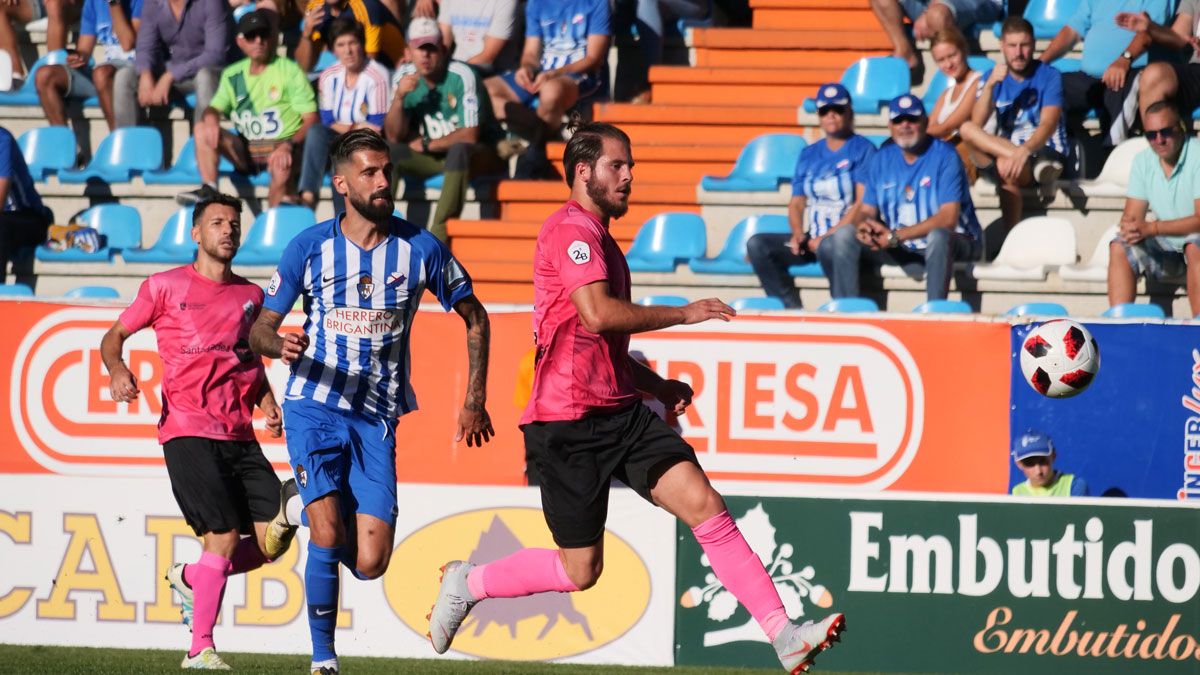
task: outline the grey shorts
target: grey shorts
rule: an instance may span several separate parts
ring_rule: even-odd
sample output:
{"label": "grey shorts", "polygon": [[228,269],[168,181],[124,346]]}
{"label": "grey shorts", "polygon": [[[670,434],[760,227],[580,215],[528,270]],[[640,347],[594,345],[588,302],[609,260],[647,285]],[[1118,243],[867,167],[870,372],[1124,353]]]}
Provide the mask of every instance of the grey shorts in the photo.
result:
{"label": "grey shorts", "polygon": [[[1183,252],[1175,248],[1169,241],[1162,237],[1150,237],[1134,245],[1122,243],[1128,261],[1135,275],[1161,281],[1168,280],[1177,280],[1183,278],[1186,272],[1186,259]],[[1186,239],[1185,244],[1200,246],[1200,235],[1192,235]]]}
{"label": "grey shorts", "polygon": [[[89,65],[77,69],[64,66],[68,72],[68,85],[66,93],[67,98],[78,98],[85,99],[97,96],[98,92],[93,81],[94,66]],[[109,65],[118,70],[122,68],[133,66],[133,62],[125,60],[113,61],[103,64],[98,64],[94,67]]]}
{"label": "grey shorts", "polygon": [[938,3],[945,5],[955,18],[956,25],[965,33],[976,24],[993,22],[998,20],[1002,17],[1003,11],[1002,5],[986,0],[898,0],[901,8],[908,17],[914,21],[926,11],[931,4]]}

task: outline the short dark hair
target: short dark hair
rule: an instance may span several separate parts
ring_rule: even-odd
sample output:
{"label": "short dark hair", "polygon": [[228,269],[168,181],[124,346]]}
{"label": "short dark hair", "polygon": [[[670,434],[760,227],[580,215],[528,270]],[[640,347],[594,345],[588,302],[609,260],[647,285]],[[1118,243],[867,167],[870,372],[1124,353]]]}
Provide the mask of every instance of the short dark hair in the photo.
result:
{"label": "short dark hair", "polygon": [[194,206],[192,216],[192,226],[195,227],[201,224],[204,213],[208,207],[215,204],[230,207],[240,214],[243,206],[242,202],[239,198],[221,193],[216,193],[215,195],[201,199]]}
{"label": "short dark hair", "polygon": [[628,147],[631,143],[627,134],[619,128],[611,124],[599,122],[588,122],[578,126],[566,146],[563,160],[566,182],[569,187],[573,187],[575,167],[582,162],[592,168],[603,152],[603,143],[606,138],[621,142]]}
{"label": "short dark hair", "polygon": [[327,46],[331,51],[335,43],[338,38],[344,35],[353,34],[365,48],[366,41],[365,38],[365,30],[362,24],[357,21],[353,16],[346,15],[335,18],[330,24],[325,37]]}
{"label": "short dark hair", "polygon": [[340,135],[332,144],[330,150],[330,158],[331,164],[335,169],[347,161],[356,152],[364,150],[377,151],[389,154],[389,146],[380,134],[373,129],[365,128],[359,128]]}
{"label": "short dark hair", "polygon": [[1028,20],[1019,15],[1014,15],[1005,19],[1001,27],[1000,37],[1002,38],[1011,33],[1019,33],[1034,36],[1034,28]]}
{"label": "short dark hair", "polygon": [[1143,114],[1143,116],[1151,114],[1156,114],[1165,111],[1170,111],[1174,113],[1177,119],[1181,121],[1182,117],[1176,105],[1171,100],[1159,100],[1149,105]]}

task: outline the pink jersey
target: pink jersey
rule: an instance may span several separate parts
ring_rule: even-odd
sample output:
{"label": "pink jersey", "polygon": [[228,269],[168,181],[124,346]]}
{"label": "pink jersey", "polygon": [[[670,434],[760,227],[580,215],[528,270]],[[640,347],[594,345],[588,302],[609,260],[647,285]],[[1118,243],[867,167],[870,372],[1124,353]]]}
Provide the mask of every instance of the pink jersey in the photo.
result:
{"label": "pink jersey", "polygon": [[161,388],[163,402],[159,428],[160,444],[177,437],[192,436],[218,440],[253,441],[252,414],[261,386],[265,386],[265,371],[260,358],[249,348],[249,332],[262,307],[263,291],[255,284],[235,275],[230,282],[219,283],[202,276],[190,264],[150,276],[140,287],[136,298],[118,319],[130,334],[148,326],[154,329],[164,369]]}
{"label": "pink jersey", "polygon": [[519,423],[580,419],[591,413],[613,411],[639,400],[628,359],[629,335],[615,333],[595,334],[583,326],[570,296],[578,287],[605,280],[611,297],[629,301],[631,284],[629,270],[622,251],[598,218],[572,199],[547,219],[540,230],[534,257],[534,277],[535,297],[533,320],[538,355],[531,398]]}

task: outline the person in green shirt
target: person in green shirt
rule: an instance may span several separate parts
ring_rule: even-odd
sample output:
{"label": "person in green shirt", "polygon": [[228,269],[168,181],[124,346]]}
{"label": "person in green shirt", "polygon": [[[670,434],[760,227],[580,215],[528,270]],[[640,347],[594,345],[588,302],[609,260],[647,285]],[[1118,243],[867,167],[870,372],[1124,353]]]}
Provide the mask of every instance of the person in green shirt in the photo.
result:
{"label": "person in green shirt", "polygon": [[1014,486],[1011,491],[1012,495],[1031,497],[1053,496],[1057,497],[1078,496],[1087,496],[1089,492],[1086,482],[1082,477],[1060,472],[1053,467],[1056,454],[1053,442],[1045,433],[1031,429],[1014,440],[1012,451],[1013,458],[1018,468],[1026,476],[1026,480]]}
{"label": "person in green shirt", "polygon": [[501,133],[492,113],[490,100],[471,66],[450,60],[437,22],[426,17],[412,19],[408,34],[408,53],[412,62],[398,69],[393,79],[394,96],[384,121],[384,135],[392,147],[392,160],[397,175],[424,178],[444,173],[443,186],[429,230],[442,241],[447,240],[446,221],[460,214],[465,201],[469,177],[501,173],[505,170],[494,149]]}
{"label": "person in green shirt", "polygon": [[[278,17],[273,11],[261,9],[246,14],[238,21],[236,43],[246,56],[223,71],[216,93],[195,128],[195,145],[197,164],[203,185],[199,189],[182,193],[175,198],[183,205],[190,205],[217,193],[218,165],[221,154],[227,157],[239,172],[252,175],[265,168],[269,171],[268,206],[273,207],[286,200],[296,202],[295,185],[301,164],[302,144],[307,131],[318,119],[314,91],[305,74],[294,61],[276,55],[278,36]],[[237,131],[236,135],[219,127],[222,115],[227,115]]]}

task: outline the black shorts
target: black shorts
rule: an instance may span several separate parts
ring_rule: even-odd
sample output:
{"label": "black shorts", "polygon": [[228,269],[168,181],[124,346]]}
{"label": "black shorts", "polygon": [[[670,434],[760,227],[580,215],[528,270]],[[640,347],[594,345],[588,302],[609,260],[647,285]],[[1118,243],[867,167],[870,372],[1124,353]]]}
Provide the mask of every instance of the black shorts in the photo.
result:
{"label": "black shorts", "polygon": [[1171,64],[1176,74],[1178,82],[1178,90],[1175,98],[1180,115],[1189,127],[1193,124],[1192,115],[1193,110],[1200,106],[1200,64],[1190,62],[1181,64],[1177,63]]}
{"label": "black shorts", "polygon": [[592,415],[579,420],[529,423],[523,426],[527,463],[534,465],[539,476],[544,515],[556,544],[563,548],[579,548],[594,545],[602,539],[606,520],[610,482],[615,478],[633,489],[652,504],[651,491],[660,476],[670,467],[682,461],[698,464],[694,450],[669,426],[651,410],[640,402],[614,413]]}
{"label": "black shorts", "polygon": [[253,533],[253,523],[270,521],[279,512],[281,483],[256,441],[226,441],[195,437],[179,437],[167,441],[163,447],[166,466],[176,501],[187,523],[197,535],[235,530],[243,534]]}

